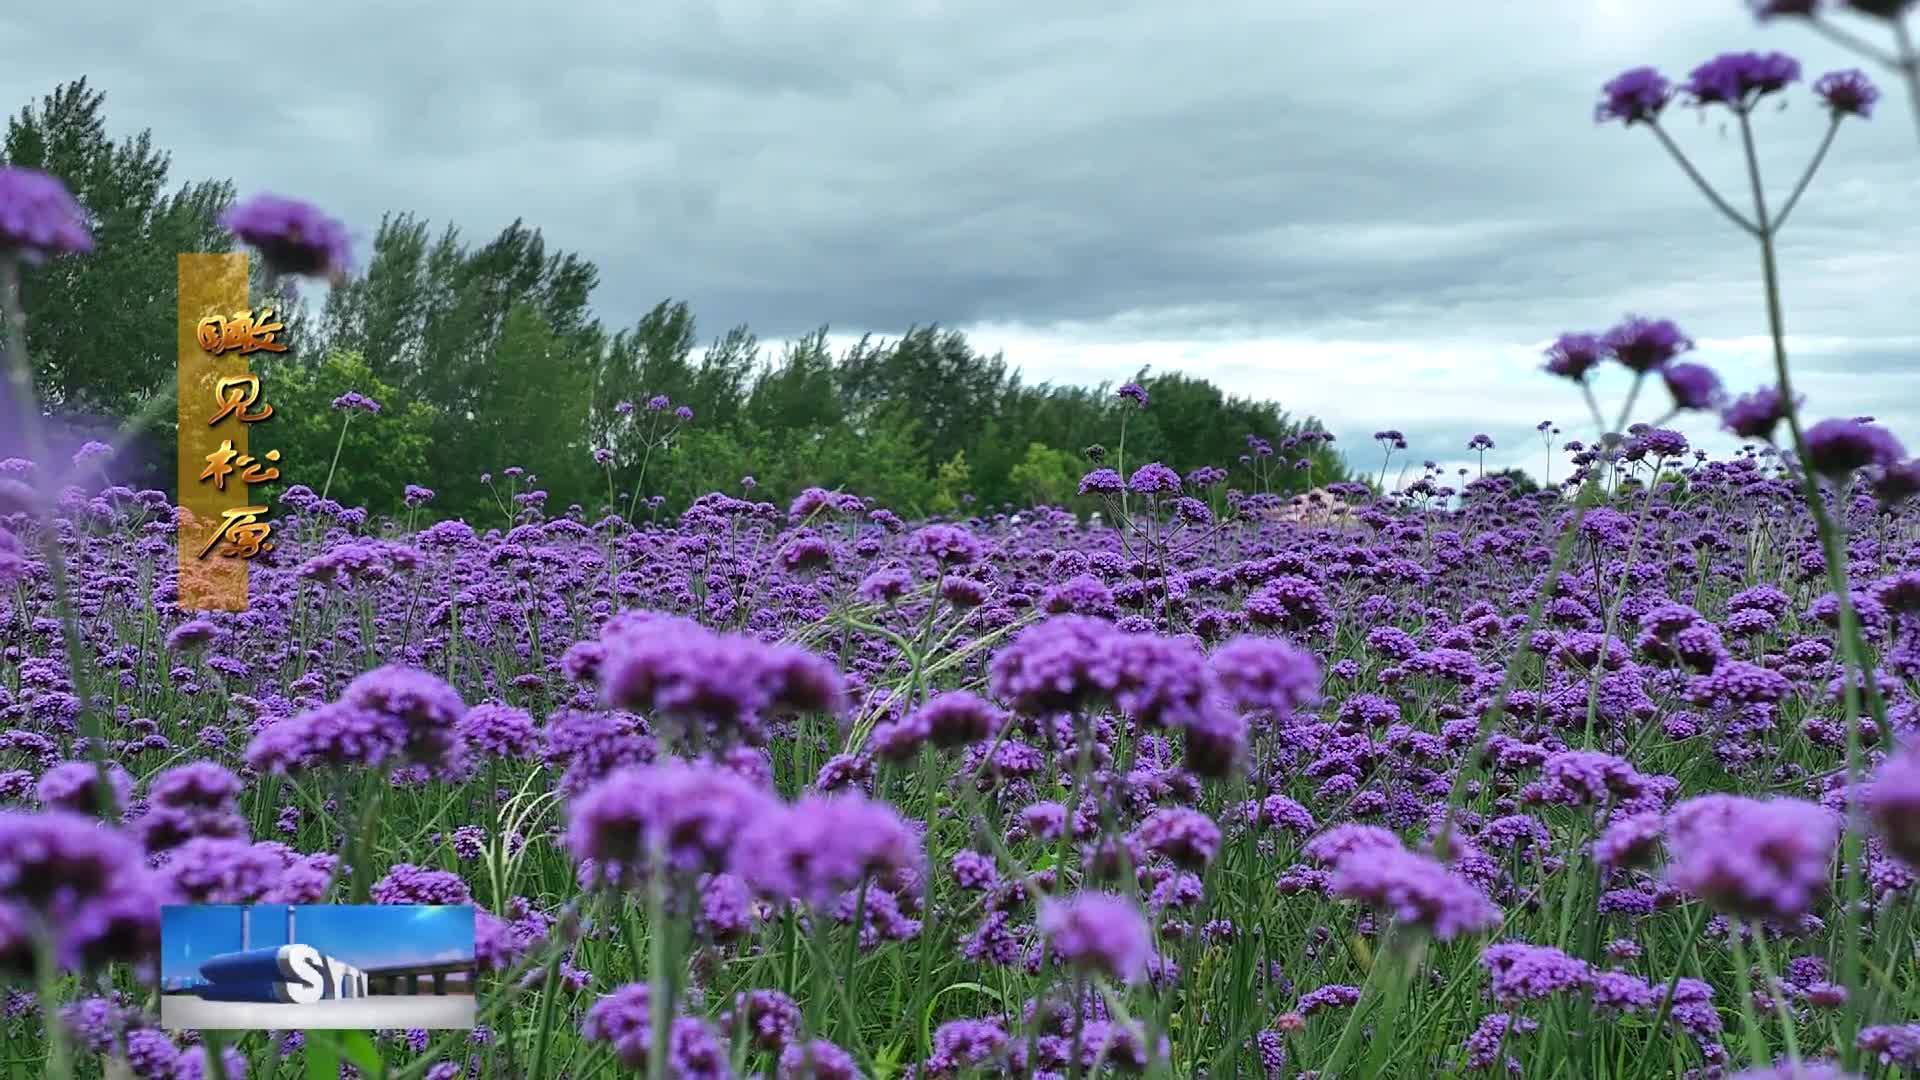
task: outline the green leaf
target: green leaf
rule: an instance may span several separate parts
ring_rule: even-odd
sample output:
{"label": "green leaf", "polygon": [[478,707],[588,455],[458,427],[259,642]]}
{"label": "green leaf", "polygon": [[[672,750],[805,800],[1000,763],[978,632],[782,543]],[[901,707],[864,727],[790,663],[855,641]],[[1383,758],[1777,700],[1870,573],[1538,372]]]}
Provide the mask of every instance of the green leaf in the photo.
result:
{"label": "green leaf", "polygon": [[341,1050],[349,1061],[363,1071],[377,1075],[384,1075],[384,1063],[378,1050],[370,1035],[365,1032],[351,1031],[340,1034]]}
{"label": "green leaf", "polygon": [[991,999],[997,1004],[1004,1005],[1004,1001],[1000,992],[993,988],[976,982],[964,981],[950,984],[937,991],[929,998],[923,1011],[922,1022],[922,1045],[931,1045],[931,1018],[940,999],[950,992],[957,991],[973,991]]}
{"label": "green leaf", "polygon": [[339,1056],[330,1036],[324,1036],[309,1032],[306,1041],[306,1073],[308,1080],[339,1080]]}
{"label": "green leaf", "polygon": [[902,1059],[906,1053],[906,1046],[898,1041],[887,1045],[875,1053],[872,1063],[873,1080],[891,1080],[902,1072]]}

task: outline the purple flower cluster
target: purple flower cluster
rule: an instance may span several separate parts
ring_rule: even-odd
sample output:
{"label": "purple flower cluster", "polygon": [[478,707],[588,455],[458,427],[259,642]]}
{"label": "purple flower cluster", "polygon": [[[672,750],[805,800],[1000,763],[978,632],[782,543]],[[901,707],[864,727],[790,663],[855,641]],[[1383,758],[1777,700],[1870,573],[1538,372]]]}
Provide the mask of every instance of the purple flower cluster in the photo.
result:
{"label": "purple flower cluster", "polygon": [[1440,941],[1447,941],[1459,935],[1488,931],[1499,925],[1501,911],[1473,884],[1437,860],[1415,852],[1383,848],[1353,850],[1337,861],[1327,887],[1331,894],[1368,905],[1393,915],[1399,922],[1424,929]]}
{"label": "purple flower cluster", "polygon": [[[1693,348],[1693,343],[1669,320],[1655,320],[1631,314],[1619,324],[1603,334],[1571,333],[1560,336],[1547,350],[1545,370],[1552,374],[1580,382],[1602,361],[1610,358],[1636,374],[1664,373],[1675,357]],[[1718,392],[1718,382],[1709,370],[1697,365],[1686,365],[1667,378],[1677,403],[1686,408],[1700,408],[1712,403]]]}
{"label": "purple flower cluster", "polygon": [[59,179],[36,170],[0,165],[0,257],[19,257],[36,262],[51,255],[91,252],[93,244],[87,215]]}
{"label": "purple flower cluster", "polygon": [[1750,108],[1760,97],[1775,92],[1800,79],[1801,69],[1798,61],[1779,53],[1736,52],[1721,55],[1696,67],[1682,89],[1694,103],[1700,105],[1723,104],[1743,111]]}
{"label": "purple flower cluster", "polygon": [[643,614],[614,620],[601,634],[597,678],[609,704],[678,719],[701,733],[719,735],[744,734],[757,740],[764,720],[779,712],[839,712],[845,695],[840,675],[823,659],[793,646],[769,645],[744,635],[717,634],[688,619]]}
{"label": "purple flower cluster", "polygon": [[334,410],[344,412],[364,412],[370,414],[378,414],[382,407],[379,402],[356,391],[350,391],[335,398],[331,406]]}
{"label": "purple flower cluster", "polygon": [[576,861],[592,861],[604,875],[630,874],[657,864],[687,873],[716,872],[731,867],[738,856],[742,835],[751,828],[777,816],[782,809],[773,795],[731,770],[716,765],[673,760],[614,772],[570,804],[566,843]]}
{"label": "purple flower cluster", "polygon": [[1244,748],[1245,722],[1225,708],[1220,683],[1201,652],[1190,643],[1147,633],[1128,633],[1103,620],[1078,614],[1052,617],[1028,629],[992,659],[989,682],[994,694],[1030,716],[1079,711],[1102,702],[1146,726],[1182,729],[1187,733],[1190,768],[1216,776],[1231,768]]}
{"label": "purple flower cluster", "polygon": [[892,883],[924,874],[921,836],[891,807],[856,794],[811,796],[759,817],[742,831],[731,869],[762,894],[777,899],[795,898],[816,908],[828,907],[847,892],[878,878]]}
{"label": "purple flower cluster", "polygon": [[337,278],[351,268],[351,241],[345,226],[300,200],[264,194],[226,210],[219,223],[258,251],[268,264],[278,273],[319,278]]}
{"label": "purple flower cluster", "polygon": [[1688,800],[1674,807],[1669,825],[1670,875],[1674,884],[1732,915],[1789,921],[1807,913],[1828,888],[1841,821],[1833,811],[1814,803],[1784,798],[1765,800],[1712,794]]}
{"label": "purple flower cluster", "polygon": [[61,810],[34,814],[0,811],[0,968],[29,977],[36,971],[36,941],[47,941],[55,964],[63,968],[85,968],[152,955],[158,944],[158,905],[169,893],[166,884],[148,870],[140,847],[90,816]]}
{"label": "purple flower cluster", "polygon": [[1920,746],[1906,748],[1882,764],[1863,794],[1863,803],[1891,851],[1913,866],[1920,867]]}
{"label": "purple flower cluster", "polygon": [[455,769],[464,759],[466,747],[459,725],[467,709],[456,691],[438,677],[415,668],[391,664],[363,674],[350,683],[339,700],[272,724],[254,739],[247,752],[248,763],[260,770],[294,771],[325,765],[376,766],[400,760],[440,769]]}
{"label": "purple flower cluster", "polygon": [[1134,904],[1120,897],[1097,893],[1083,893],[1061,900],[1048,900],[1041,905],[1037,924],[1051,954],[1073,967],[1124,983],[1134,983],[1144,976],[1154,953],[1146,922]]}

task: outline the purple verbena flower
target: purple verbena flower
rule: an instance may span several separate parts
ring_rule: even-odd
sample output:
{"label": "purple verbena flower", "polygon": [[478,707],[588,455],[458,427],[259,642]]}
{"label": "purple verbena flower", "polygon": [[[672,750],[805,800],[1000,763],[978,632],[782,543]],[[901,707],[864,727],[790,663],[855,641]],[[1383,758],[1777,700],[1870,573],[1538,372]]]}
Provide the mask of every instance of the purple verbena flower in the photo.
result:
{"label": "purple verbena flower", "polygon": [[1153,950],[1147,924],[1137,907],[1131,901],[1106,893],[1080,893],[1064,898],[1043,900],[1036,924],[1051,953],[1070,966],[1111,978],[1123,984],[1136,983],[1146,972]]}
{"label": "purple verbena flower", "polygon": [[33,263],[53,255],[91,252],[93,246],[87,214],[75,200],[61,180],[40,171],[12,166],[0,166],[0,257],[19,257]]}
{"label": "purple verbena flower", "polygon": [[1723,395],[1719,377],[1707,366],[1694,363],[1669,363],[1662,371],[1663,379],[1673,399],[1676,410],[1710,410],[1717,407]]}
{"label": "purple verbena flower", "polygon": [[1763,96],[1780,90],[1802,76],[1798,61],[1779,53],[1729,52],[1703,63],[1691,73],[1683,89],[1694,105],[1724,104],[1739,111],[1746,111]]}
{"label": "purple verbena flower", "polygon": [[220,224],[258,251],[277,273],[311,277],[339,278],[351,268],[351,242],[345,226],[305,202],[264,193],[221,214]]}
{"label": "purple verbena flower", "polygon": [[1499,925],[1501,912],[1478,888],[1434,858],[1408,851],[1382,848],[1351,851],[1337,862],[1327,888],[1331,894],[1363,903],[1393,915],[1400,923],[1421,927],[1443,942],[1464,933],[1478,933]]}
{"label": "purple verbena flower", "polygon": [[838,712],[845,701],[841,676],[823,659],[798,647],[767,644],[746,635],[717,634],[686,618],[645,614],[615,619],[602,633],[605,654],[599,665],[599,680],[609,703],[709,727],[721,735],[744,728],[753,731],[771,714],[785,712]]}
{"label": "purple verbena flower", "polygon": [[1157,809],[1145,819],[1132,835],[1143,848],[1167,858],[1178,865],[1193,869],[1203,868],[1217,854],[1221,841],[1221,832],[1213,820],[1200,811],[1181,806]]}
{"label": "purple verbena flower", "polygon": [[1743,438],[1771,439],[1775,429],[1787,416],[1786,401],[1775,388],[1764,387],[1749,394],[1739,397],[1722,412],[1722,421],[1727,430]]}
{"label": "purple verbena flower", "polygon": [[1654,320],[1634,315],[1629,316],[1602,336],[1601,343],[1608,355],[1630,370],[1642,374],[1661,369],[1676,356],[1693,348],[1693,342],[1684,336],[1671,320]]}
{"label": "purple verbena flower", "polygon": [[889,875],[922,873],[922,850],[919,834],[888,804],[871,800],[854,792],[831,795],[810,795],[783,809],[758,815],[742,832],[731,856],[732,870],[761,894],[777,900],[796,898],[820,910],[829,907],[844,893],[867,881]]}
{"label": "purple verbena flower", "polygon": [[1875,103],[1881,94],[1862,70],[1852,69],[1826,73],[1814,85],[1814,91],[1837,119],[1849,115],[1865,119],[1870,117]]}
{"label": "purple verbena flower", "polygon": [[1587,963],[1556,948],[1519,942],[1493,944],[1482,951],[1481,962],[1491,974],[1493,998],[1504,1005],[1546,998],[1558,993],[1586,988],[1592,982],[1593,972]]}
{"label": "purple verbena flower", "polygon": [[1150,462],[1139,467],[1127,481],[1127,489],[1136,494],[1147,495],[1178,494],[1181,489],[1182,481],[1178,473],[1160,462]]}
{"label": "purple verbena flower", "polygon": [[[1602,89],[1602,99],[1596,108],[1596,121],[1602,123],[1617,119],[1627,126],[1655,121],[1670,100],[1672,92],[1670,83],[1653,67],[1639,67],[1624,72],[1605,84]],[[1554,373],[1579,378],[1577,373],[1559,371]]]}
{"label": "purple verbena flower", "polygon": [[667,867],[684,873],[715,872],[732,866],[743,834],[757,823],[783,811],[772,794],[727,769],[708,763],[673,760],[614,771],[571,803],[565,844],[576,861],[592,860],[601,876],[638,873],[663,858]]}
{"label": "purple verbena flower", "polygon": [[1319,701],[1321,674],[1317,658],[1310,652],[1279,638],[1244,636],[1231,640],[1214,651],[1209,659],[1224,691],[1243,709],[1270,711],[1281,720],[1291,717],[1295,710]]}
{"label": "purple verbena flower", "polygon": [[1840,830],[1839,815],[1815,803],[1785,798],[1764,800],[1712,794],[1687,800],[1675,807],[1669,820],[1668,844],[1671,855],[1668,871],[1674,883],[1727,913],[1750,918],[1794,919],[1807,913],[1830,885],[1832,859]]}
{"label": "purple verbena flower", "polygon": [[1910,747],[1888,758],[1875,772],[1863,796],[1864,806],[1890,850],[1914,867],[1920,868],[1920,747]]}
{"label": "purple verbena flower", "polygon": [[393,865],[387,874],[373,884],[370,895],[374,903],[398,905],[463,905],[472,902],[471,891],[464,880],[456,873],[402,863]]}
{"label": "purple verbena flower", "polygon": [[1897,438],[1881,426],[1853,419],[1829,419],[1815,424],[1804,432],[1808,468],[1827,477],[1843,477],[1859,469],[1870,467],[1887,467],[1898,463],[1906,454]]}

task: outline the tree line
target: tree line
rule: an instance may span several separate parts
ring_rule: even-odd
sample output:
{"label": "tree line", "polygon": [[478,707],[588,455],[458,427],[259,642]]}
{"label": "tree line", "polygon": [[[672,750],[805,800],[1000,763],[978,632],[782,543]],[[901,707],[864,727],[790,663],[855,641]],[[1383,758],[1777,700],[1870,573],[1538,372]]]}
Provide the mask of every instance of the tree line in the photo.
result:
{"label": "tree line", "polygon": [[[1094,445],[1116,452],[1123,421],[1125,462],[1162,461],[1184,472],[1203,465],[1236,466],[1254,436],[1279,449],[1259,470],[1269,490],[1289,491],[1346,477],[1336,450],[1290,440],[1317,423],[1180,373],[1133,372],[1151,401],[1144,411],[1106,384],[1088,387],[1029,382],[1001,354],[983,354],[959,331],[932,324],[831,349],[826,326],[789,341],[764,343],[744,324],[706,338],[686,301],[662,299],[630,326],[610,327],[592,307],[600,272],[588,258],[549,247],[539,230],[518,220],[479,242],[407,211],[383,218],[355,274],[316,306],[297,298],[280,302],[294,350],[255,364],[278,415],[255,432],[257,443],[282,449],[284,478],[380,513],[402,514],[408,484],[434,490],[431,514],[497,520],[530,473],[551,514],[577,504],[590,516],[631,503],[663,514],[712,489],[740,494],[748,476],[755,497],[781,501],[810,486],[852,489],[908,514],[975,512],[1010,505],[1071,502]],[[215,220],[236,195],[231,180],[201,180],[169,190],[170,159],[146,131],[115,143],[105,131],[104,95],[82,80],[64,85],[9,120],[4,161],[60,175],[95,219],[96,253],[31,268],[23,281],[37,390],[55,415],[136,422],[142,448],[121,462],[132,480],[172,487],[175,253],[230,248]],[[378,415],[339,413],[330,403],[351,390],[381,403]],[[1235,481],[1256,488],[1251,469]]]}

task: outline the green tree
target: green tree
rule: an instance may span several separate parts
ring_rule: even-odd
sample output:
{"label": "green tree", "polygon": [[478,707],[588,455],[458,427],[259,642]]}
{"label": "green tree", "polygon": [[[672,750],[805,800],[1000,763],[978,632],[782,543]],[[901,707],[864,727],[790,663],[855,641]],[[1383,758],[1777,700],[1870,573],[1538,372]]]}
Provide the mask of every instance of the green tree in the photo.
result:
{"label": "green tree", "polygon": [[1076,495],[1081,471],[1079,462],[1073,454],[1051,448],[1040,442],[1029,442],[1025,458],[1012,469],[1010,478],[1013,486],[1020,494],[1022,501],[1029,505],[1062,505]]}
{"label": "green tree", "polygon": [[662,393],[678,402],[687,403],[699,374],[691,358],[697,338],[694,317],[685,301],[663,300],[632,326],[613,335],[605,345],[597,365],[593,406],[595,415],[613,431],[613,409],[620,401],[641,402]]}
{"label": "green tree", "polygon": [[[942,499],[934,478],[928,476],[926,451],[919,423],[906,403],[895,403],[856,423],[822,428],[820,461],[825,468],[816,483],[827,487],[843,487],[860,496],[873,498],[903,514],[922,515]],[[941,472],[941,482],[953,482],[965,491],[965,465],[964,454],[958,455],[960,474],[956,480]]]}
{"label": "green tree", "polygon": [[[436,487],[425,466],[435,418],[424,404],[404,401],[398,388],[378,379],[365,359],[354,351],[334,349],[313,360],[294,358],[254,365],[262,383],[261,400],[274,407],[273,415],[249,431],[249,450],[257,457],[272,449],[281,450],[281,481],[265,493],[271,501],[295,483],[322,492],[337,449],[339,461],[327,496],[349,506],[363,506],[376,513],[399,515],[406,484]],[[343,428],[343,414],[331,408],[332,400],[352,390],[382,403],[380,414],[355,413]]]}
{"label": "green tree", "polygon": [[[768,469],[766,447],[779,436],[744,421],[734,426],[701,425],[697,422],[678,437],[667,467],[678,490],[694,497],[708,492],[719,491],[738,497],[758,497],[761,489],[769,492],[781,490],[781,480]],[[626,479],[628,493],[632,490],[631,471],[638,463],[616,464],[616,477]],[[743,491],[739,481],[751,475],[759,486],[754,493]]]}
{"label": "green tree", "polygon": [[[756,497],[783,502],[808,485],[853,490],[905,512],[988,512],[1009,504],[1072,499],[1087,444],[1117,445],[1124,420],[1128,468],[1157,459],[1184,473],[1200,465],[1234,465],[1252,434],[1276,445],[1264,483],[1241,470],[1233,482],[1283,493],[1347,477],[1337,452],[1295,437],[1315,423],[1291,417],[1275,403],[1236,397],[1193,375],[1136,372],[1152,403],[1143,413],[1112,388],[1027,383],[1003,356],[981,354],[960,330],[915,326],[895,341],[864,338],[836,357],[822,329],[786,343],[769,362],[750,327],[734,326],[700,349],[697,322],[686,301],[663,299],[626,329],[604,328],[591,308],[600,273],[590,261],[548,247],[538,230],[517,219],[485,242],[471,245],[458,230],[401,211],[383,217],[359,275],[333,288],[314,321],[297,303],[280,311],[298,354],[263,363],[270,400],[288,398],[289,468],[320,470],[338,433],[331,398],[352,389],[382,401],[384,413],[350,426],[335,495],[392,510],[406,482],[436,488],[435,512],[495,519],[500,507],[478,476],[516,464],[535,473],[553,514],[576,503],[590,513],[608,502],[607,471],[592,460],[595,448],[613,451],[615,499],[665,494],[670,512],[708,490],[736,491],[743,474],[757,477]],[[164,405],[173,367],[174,254],[228,248],[216,218],[232,199],[231,184],[209,180],[166,193],[168,161],[147,133],[115,143],[106,136],[102,96],[79,81],[29,106],[7,125],[5,160],[61,175],[96,219],[97,254],[54,260],[28,275],[28,302],[38,305],[29,348],[47,401],[110,423],[134,414],[145,397]],[[639,474],[647,426],[614,407],[663,394],[695,415]],[[171,409],[161,409],[148,442],[155,455],[148,483],[170,487]],[[395,447],[375,439],[375,431],[405,435]]]}
{"label": "green tree", "polygon": [[402,215],[384,219],[363,276],[330,293],[321,321],[328,344],[365,354],[377,376],[397,387],[401,396],[431,408],[435,423],[427,464],[442,512],[498,514],[492,495],[479,481],[479,474],[517,463],[539,475],[553,508],[594,499],[596,484],[590,452],[593,391],[609,344],[587,305],[599,275],[594,265],[566,252],[548,252],[540,233],[517,220],[482,247],[468,249],[451,226],[429,244],[427,223]]}
{"label": "green tree", "polygon": [[[522,302],[511,309],[489,365],[475,373],[477,384],[470,392],[470,415],[462,425],[440,425],[443,441],[436,441],[436,455],[442,462],[488,463],[482,469],[496,473],[509,466],[518,465],[538,477],[537,488],[548,491],[547,512],[558,513],[574,502],[586,507],[599,505],[602,485],[587,440],[592,377],[591,354],[577,341],[559,333],[534,304]],[[477,484],[477,470],[453,475],[449,485],[468,499],[483,499]]]}
{"label": "green tree", "polygon": [[[231,239],[217,224],[217,216],[233,201],[230,183],[207,181],[168,190],[170,155],[155,148],[148,130],[115,143],[107,134],[103,108],[106,96],[82,80],[60,86],[9,120],[0,156],[5,165],[41,170],[62,179],[91,217],[95,250],[89,255],[56,258],[24,272],[22,285],[37,392],[53,409],[124,420],[152,401],[142,432],[158,446],[171,446],[174,410],[167,407],[178,357],[175,329],[177,254],[229,251]],[[171,463],[155,463],[153,480],[171,488]]]}
{"label": "green tree", "polygon": [[840,391],[855,416],[886,403],[908,402],[920,424],[930,461],[947,462],[957,453],[977,448],[982,418],[994,416],[1006,383],[1006,366],[1001,356],[985,357],[975,352],[962,333],[933,326],[910,329],[899,341],[879,344],[864,338],[840,360]]}
{"label": "green tree", "polygon": [[800,430],[841,423],[845,414],[840,392],[835,359],[826,344],[825,326],[787,345],[778,361],[762,368],[752,384],[744,408],[749,419],[764,430]]}
{"label": "green tree", "polygon": [[377,231],[365,272],[331,289],[321,316],[321,334],[330,345],[362,354],[377,377],[416,392],[421,371],[430,360],[423,354],[434,305],[449,302],[453,276],[461,259],[456,233],[449,228],[434,245],[427,238],[428,223],[405,214],[384,216]]}
{"label": "green tree", "polygon": [[972,474],[963,449],[944,460],[936,472],[934,490],[929,509],[936,514],[950,515],[959,511],[964,504],[964,496],[971,493]]}

